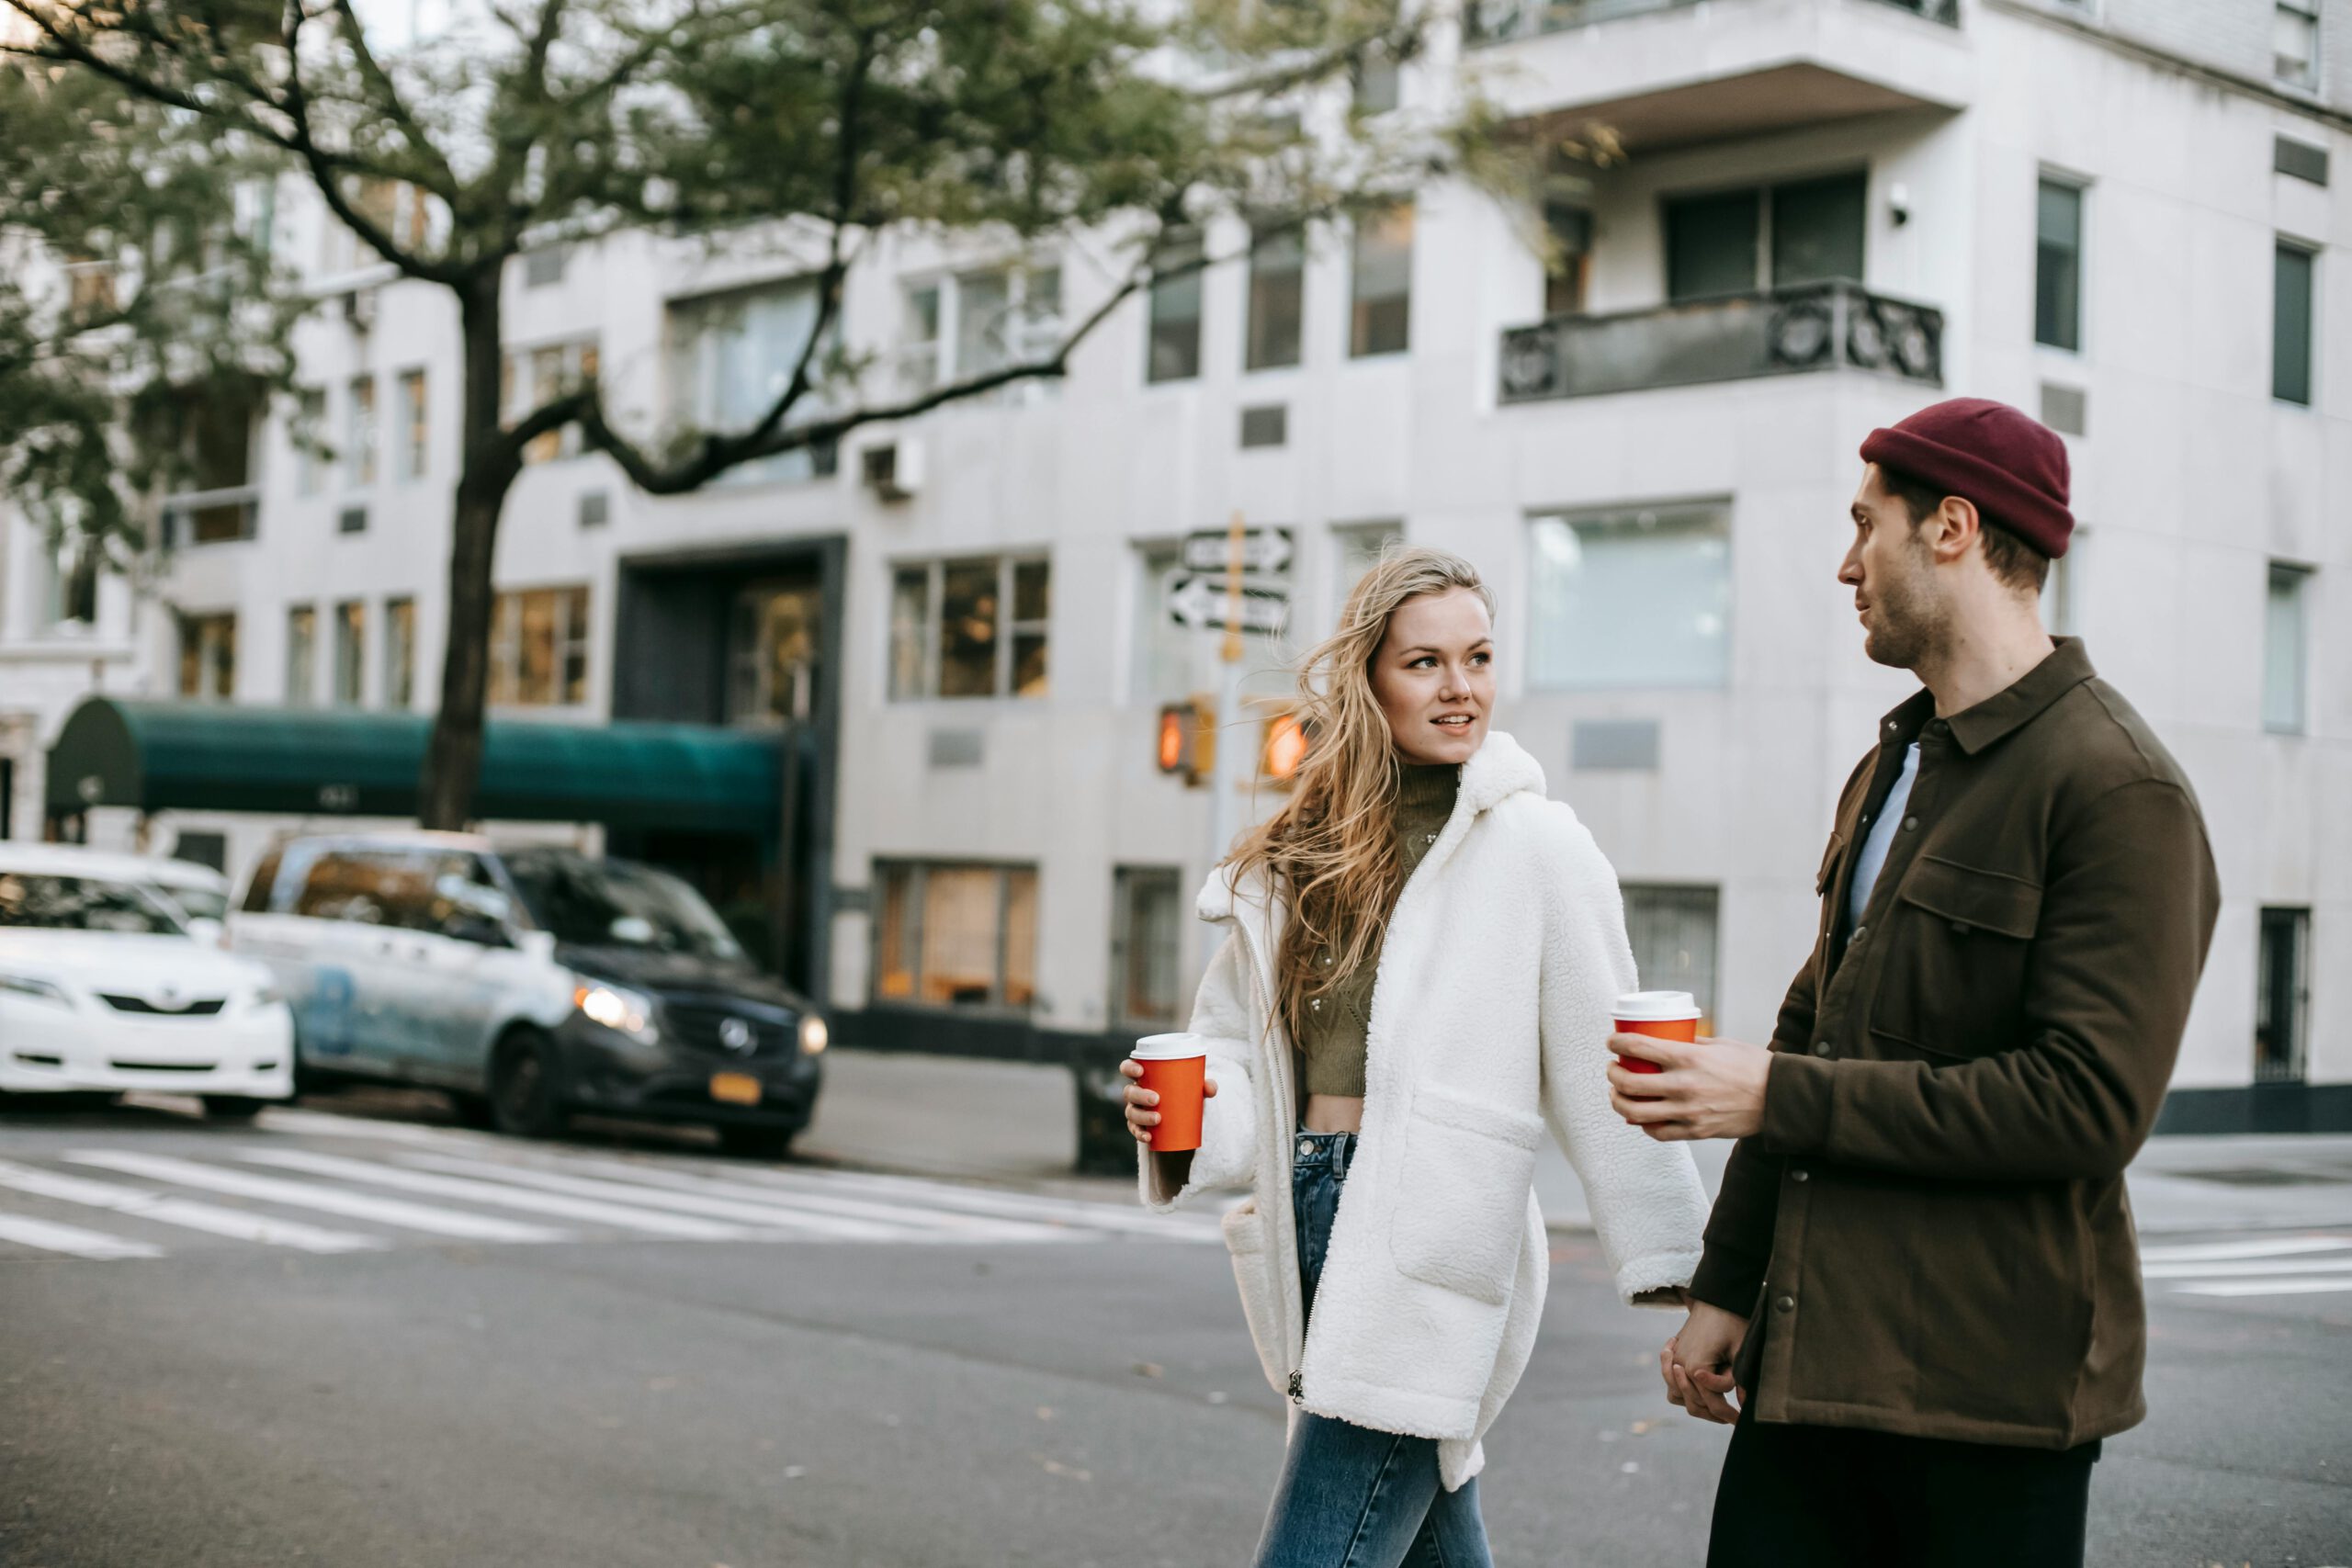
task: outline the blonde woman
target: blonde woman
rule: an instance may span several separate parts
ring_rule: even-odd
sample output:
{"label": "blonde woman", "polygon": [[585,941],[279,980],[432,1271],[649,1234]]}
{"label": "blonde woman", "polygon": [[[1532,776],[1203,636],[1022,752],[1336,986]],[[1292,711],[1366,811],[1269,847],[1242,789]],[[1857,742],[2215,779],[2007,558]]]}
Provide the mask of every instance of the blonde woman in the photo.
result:
{"label": "blonde woman", "polygon": [[[1210,1187],[1252,1189],[1223,1224],[1246,1317],[1268,1380],[1292,1402],[1287,1453],[1256,1559],[1259,1568],[1390,1568],[1402,1563],[1484,1568],[1490,1561],[1474,1480],[1484,1461],[1480,1439],[1518,1382],[1532,1349],[1547,1284],[1547,1248],[1531,1177],[1546,1123],[1578,1171],[1619,1294],[1629,1302],[1679,1306],[1700,1255],[1705,1200],[1687,1149],[1652,1141],[1611,1111],[1605,1075],[1612,998],[1637,987],[1614,873],[1566,805],[1545,798],[1543,772],[1507,735],[1487,730],[1495,690],[1491,595],[1464,559],[1416,547],[1386,556],[1350,594],[1338,631],[1306,657],[1300,679],[1315,743],[1282,810],[1241,839],[1200,895],[1199,914],[1227,928],[1197,995],[1191,1029],[1209,1038],[1211,1093],[1197,1153],[1140,1155],[1144,1202],[1167,1209]],[[1154,1095],[1130,1082],[1125,1117],[1140,1143],[1159,1119]]]}

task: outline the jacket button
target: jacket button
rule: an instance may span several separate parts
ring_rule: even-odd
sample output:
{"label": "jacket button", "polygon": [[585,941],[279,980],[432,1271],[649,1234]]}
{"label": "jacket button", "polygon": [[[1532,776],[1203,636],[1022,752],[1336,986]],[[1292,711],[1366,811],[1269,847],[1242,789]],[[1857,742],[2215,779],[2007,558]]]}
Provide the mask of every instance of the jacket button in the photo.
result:
{"label": "jacket button", "polygon": [[1968,923],[1959,920],[1955,920],[1951,923],[1951,931],[1954,936],[1964,937],[1970,933],[1971,928]]}
{"label": "jacket button", "polygon": [[1866,938],[1869,927],[1865,925],[1857,927],[1849,939],[1849,942],[1859,942]]}
{"label": "jacket button", "polygon": [[1301,1140],[1297,1149],[1297,1157],[1304,1158],[1313,1154],[1313,1145],[1310,1141]]}
{"label": "jacket button", "polygon": [[1793,1296],[1782,1295],[1774,1302],[1775,1311],[1784,1314],[1793,1311],[1796,1304]]}
{"label": "jacket button", "polygon": [[1809,1172],[1800,1168],[1791,1172],[1791,1178],[1793,1181],[1801,1183],[1809,1179]]}
{"label": "jacket button", "polygon": [[1905,818],[1901,824],[1902,831],[1915,831],[1918,825],[1918,820],[1915,816]]}
{"label": "jacket button", "polygon": [[1833,1048],[1831,1043],[1826,1040],[1817,1041],[1815,1049],[1815,1054],[1818,1056],[1826,1057],[1830,1055]]}

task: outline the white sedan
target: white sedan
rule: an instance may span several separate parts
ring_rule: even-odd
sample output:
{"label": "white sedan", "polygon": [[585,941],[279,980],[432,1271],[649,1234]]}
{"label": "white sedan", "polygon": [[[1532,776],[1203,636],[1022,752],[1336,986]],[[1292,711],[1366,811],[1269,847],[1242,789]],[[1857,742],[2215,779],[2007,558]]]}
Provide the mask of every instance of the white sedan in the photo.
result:
{"label": "white sedan", "polygon": [[211,1114],[243,1118],[293,1095],[292,1016],[267,967],[190,937],[180,911],[119,871],[119,859],[66,846],[0,843],[0,1093],[157,1091],[203,1097]]}

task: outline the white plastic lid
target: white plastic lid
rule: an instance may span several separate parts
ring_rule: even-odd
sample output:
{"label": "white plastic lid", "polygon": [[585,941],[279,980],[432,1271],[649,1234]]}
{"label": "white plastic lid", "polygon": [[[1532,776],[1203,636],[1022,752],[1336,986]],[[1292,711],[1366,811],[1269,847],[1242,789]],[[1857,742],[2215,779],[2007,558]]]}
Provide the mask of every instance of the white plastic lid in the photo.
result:
{"label": "white plastic lid", "polygon": [[1205,1038],[1188,1032],[1173,1032],[1151,1035],[1138,1040],[1129,1055],[1136,1060],[1174,1060],[1206,1055]]}
{"label": "white plastic lid", "polygon": [[1685,991],[1664,990],[1637,992],[1621,995],[1612,1006],[1612,1017],[1623,1021],[1675,1021],[1699,1019],[1702,1016],[1691,993]]}

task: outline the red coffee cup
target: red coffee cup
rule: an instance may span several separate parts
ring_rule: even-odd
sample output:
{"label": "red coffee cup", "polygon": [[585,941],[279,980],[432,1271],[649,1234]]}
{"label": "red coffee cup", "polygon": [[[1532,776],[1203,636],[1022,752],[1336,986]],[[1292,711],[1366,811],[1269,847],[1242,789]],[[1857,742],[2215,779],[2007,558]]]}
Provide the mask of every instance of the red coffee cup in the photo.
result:
{"label": "red coffee cup", "polygon": [[[1643,1035],[1685,1043],[1695,1043],[1701,1013],[1691,994],[1684,991],[1645,991],[1619,996],[1611,1012],[1618,1032]],[[1620,1064],[1629,1072],[1653,1074],[1664,1071],[1657,1064],[1621,1054]]]}
{"label": "red coffee cup", "polygon": [[1151,1130],[1149,1147],[1156,1152],[1191,1151],[1200,1148],[1204,1099],[1206,1048],[1203,1037],[1180,1032],[1140,1038],[1131,1055],[1142,1069],[1140,1085],[1159,1095],[1159,1123]]}

